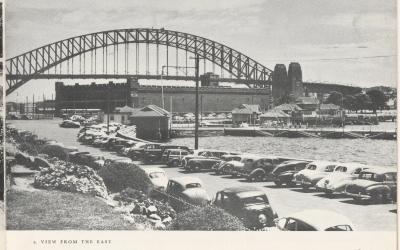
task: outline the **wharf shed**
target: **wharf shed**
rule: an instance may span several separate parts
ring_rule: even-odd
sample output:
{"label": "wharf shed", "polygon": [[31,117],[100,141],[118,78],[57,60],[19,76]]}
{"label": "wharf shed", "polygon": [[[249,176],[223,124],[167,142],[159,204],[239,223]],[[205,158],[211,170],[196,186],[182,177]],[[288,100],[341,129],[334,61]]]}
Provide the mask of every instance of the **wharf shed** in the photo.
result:
{"label": "wharf shed", "polygon": [[129,117],[130,123],[132,125],[136,125],[136,133],[138,138],[150,140],[165,140],[169,138],[169,135],[171,123],[171,114],[167,111],[155,105],[148,105],[139,109],[135,109]]}

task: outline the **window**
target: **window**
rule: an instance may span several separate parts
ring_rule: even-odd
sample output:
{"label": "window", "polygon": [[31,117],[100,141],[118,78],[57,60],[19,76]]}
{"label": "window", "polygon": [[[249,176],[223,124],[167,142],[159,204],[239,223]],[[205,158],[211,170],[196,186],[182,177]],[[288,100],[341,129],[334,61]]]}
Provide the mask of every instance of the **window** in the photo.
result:
{"label": "window", "polygon": [[316,170],[317,166],[315,165],[308,165],[307,169],[312,170]]}
{"label": "window", "polygon": [[110,120],[113,121],[114,121],[114,115],[110,115]]}
{"label": "window", "polygon": [[333,172],[333,171],[335,167],[335,165],[328,165],[327,167],[326,165],[325,172]]}
{"label": "window", "polygon": [[201,186],[201,184],[199,183],[189,183],[191,184],[187,184],[186,187],[187,189],[192,188],[200,188]]}
{"label": "window", "polygon": [[385,177],[385,181],[390,181],[388,182],[392,181],[395,181],[395,179],[394,175],[393,175],[389,173],[388,173],[384,175]]}

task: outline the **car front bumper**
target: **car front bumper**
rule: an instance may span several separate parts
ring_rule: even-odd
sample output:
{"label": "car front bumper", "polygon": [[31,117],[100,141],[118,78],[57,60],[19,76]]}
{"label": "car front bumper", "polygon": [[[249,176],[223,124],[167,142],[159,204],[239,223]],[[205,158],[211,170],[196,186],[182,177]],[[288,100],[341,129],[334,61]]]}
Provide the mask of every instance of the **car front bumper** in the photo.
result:
{"label": "car front bumper", "polygon": [[343,194],[354,198],[363,199],[371,199],[371,196],[369,195],[358,193],[359,194],[351,193],[345,191],[341,193]]}

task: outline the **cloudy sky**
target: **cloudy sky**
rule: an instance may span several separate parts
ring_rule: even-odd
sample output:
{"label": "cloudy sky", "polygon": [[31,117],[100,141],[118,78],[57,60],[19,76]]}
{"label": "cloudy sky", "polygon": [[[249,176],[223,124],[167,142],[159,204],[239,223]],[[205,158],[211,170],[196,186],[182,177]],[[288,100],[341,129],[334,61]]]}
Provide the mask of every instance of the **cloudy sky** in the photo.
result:
{"label": "cloudy sky", "polygon": [[[304,80],[310,80],[349,84],[360,86],[387,85],[396,86],[396,0],[266,0],[153,0],[56,0],[7,0],[6,11],[6,58],[20,54],[48,43],[74,36],[91,32],[122,28],[154,27],[187,32],[214,40],[234,48],[272,69],[276,63],[283,63],[287,65],[292,61],[298,61],[302,66]],[[49,93],[55,89],[52,83],[44,86],[36,81],[20,89],[18,95],[22,96],[34,89]]]}

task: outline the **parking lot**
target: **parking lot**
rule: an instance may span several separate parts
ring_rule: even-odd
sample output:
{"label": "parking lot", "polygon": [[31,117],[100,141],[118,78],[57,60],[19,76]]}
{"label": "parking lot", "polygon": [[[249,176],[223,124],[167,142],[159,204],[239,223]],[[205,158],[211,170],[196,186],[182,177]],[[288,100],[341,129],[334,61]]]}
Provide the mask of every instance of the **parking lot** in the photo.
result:
{"label": "parking lot", "polygon": [[[359,231],[396,231],[397,217],[396,204],[390,204],[364,205],[354,202],[351,198],[340,196],[336,196],[331,198],[327,197],[322,193],[311,190],[305,191],[300,188],[278,188],[271,182],[261,182],[249,183],[243,179],[238,179],[227,176],[217,176],[212,173],[188,173],[179,168],[170,168],[163,165],[145,165],[138,161],[134,162],[144,168],[157,166],[164,169],[169,177],[175,177],[187,175],[197,176],[203,181],[204,187],[211,197],[218,191],[224,188],[239,185],[249,185],[262,187],[267,194],[273,208],[277,212],[280,217],[290,215],[288,214],[306,209],[321,209],[334,211],[343,214],[351,220]],[[58,120],[44,121],[13,121],[13,125],[17,128],[31,131],[41,137],[55,140],[61,142],[65,145],[77,147],[81,151],[88,151],[97,154],[101,154],[106,158],[113,158],[118,157],[115,153],[95,148],[80,144],[76,139],[78,129],[65,129],[58,126]]]}

